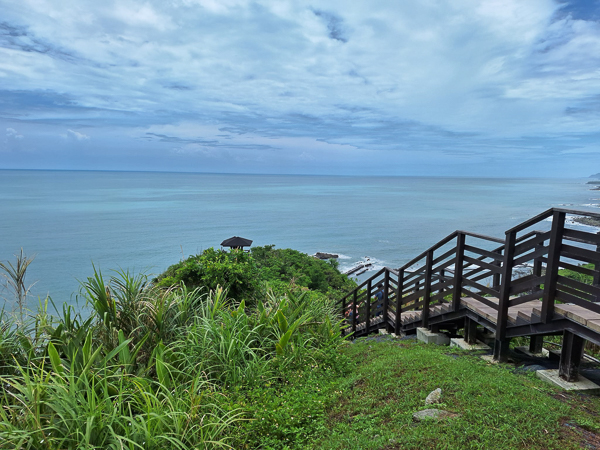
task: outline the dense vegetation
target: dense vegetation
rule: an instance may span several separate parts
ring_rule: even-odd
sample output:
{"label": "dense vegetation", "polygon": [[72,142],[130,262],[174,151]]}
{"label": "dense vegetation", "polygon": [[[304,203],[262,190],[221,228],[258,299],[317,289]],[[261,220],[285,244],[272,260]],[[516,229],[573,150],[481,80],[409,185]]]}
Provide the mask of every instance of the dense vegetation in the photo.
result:
{"label": "dense vegetation", "polygon": [[[81,286],[89,306],[80,313],[66,305],[51,316],[49,298],[31,314],[0,314],[0,449],[46,450],[73,449],[201,449],[224,448],[279,450],[322,449],[493,449],[575,449],[596,439],[599,399],[559,394],[530,374],[511,371],[507,366],[491,365],[454,349],[373,337],[350,343],[341,338],[339,317],[334,307],[336,296],[355,285],[337,272],[334,263],[314,260],[296,251],[259,247],[249,253],[208,250],[174,265],[156,279],[120,270],[107,277],[97,270]],[[413,422],[412,413],[424,408],[424,397],[438,386],[443,390],[441,407],[457,415],[447,422]]]}
{"label": "dense vegetation", "polygon": [[[145,275],[119,271],[107,278],[98,270],[81,285],[89,306],[80,313],[66,305],[53,316],[47,310],[54,304],[48,298],[34,314],[0,315],[0,449],[123,449],[254,448],[272,432],[254,417],[278,399],[261,397],[261,389],[288,386],[305,373],[318,378],[334,377],[345,368],[343,357],[335,350],[341,342],[340,323],[332,298],[324,294],[340,288],[340,275],[330,263],[315,261],[294,251],[280,252],[264,247],[259,259],[240,251],[228,253],[210,249],[173,267],[152,283]],[[283,267],[287,256],[294,259],[287,284],[279,268],[269,267],[269,257]],[[279,272],[276,291],[270,290],[269,276]],[[318,279],[319,291],[311,291],[307,285]],[[323,275],[314,276],[314,267],[324,267]],[[236,293],[235,300],[220,286],[226,286]],[[296,436],[288,430],[285,435],[295,442]]]}
{"label": "dense vegetation", "polygon": [[304,288],[327,295],[332,298],[339,298],[342,294],[355,287],[355,283],[337,271],[337,261],[333,260],[325,261],[319,260],[293,249],[274,249],[274,246],[252,247],[251,253],[235,250],[228,252],[211,248],[198,255],[192,256],[170,267],[155,279],[157,286],[170,287],[183,283],[189,288],[203,287],[212,291],[219,285],[228,291],[230,297],[239,300],[243,299],[249,304],[258,298],[262,298],[269,289],[281,295],[291,286]]}

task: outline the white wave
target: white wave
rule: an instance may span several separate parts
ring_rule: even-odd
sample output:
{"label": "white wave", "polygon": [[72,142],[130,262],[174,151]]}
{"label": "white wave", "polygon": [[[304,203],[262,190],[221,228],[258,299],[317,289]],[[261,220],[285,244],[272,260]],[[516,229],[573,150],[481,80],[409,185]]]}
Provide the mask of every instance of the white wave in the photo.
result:
{"label": "white wave", "polygon": [[585,224],[577,222],[573,219],[585,216],[567,216],[565,220],[566,224],[575,226],[580,227],[590,228],[596,230],[600,230],[600,227]]}
{"label": "white wave", "polygon": [[[355,267],[362,266],[358,271],[359,272],[363,271],[359,276],[364,276],[368,272],[377,271],[385,267],[385,262],[376,258],[366,256],[358,260],[357,260],[350,264],[340,264],[339,268],[340,272],[345,272]],[[352,274],[349,274],[349,276],[356,276],[356,272]]]}

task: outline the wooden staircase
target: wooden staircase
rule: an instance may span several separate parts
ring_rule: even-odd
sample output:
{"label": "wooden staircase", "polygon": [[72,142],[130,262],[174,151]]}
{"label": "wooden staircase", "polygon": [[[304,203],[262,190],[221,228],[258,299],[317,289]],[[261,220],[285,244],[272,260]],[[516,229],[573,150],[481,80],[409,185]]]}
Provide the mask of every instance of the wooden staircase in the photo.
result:
{"label": "wooden staircase", "polygon": [[[564,335],[559,374],[569,382],[576,379],[586,339],[600,345],[600,235],[578,230],[566,224],[566,216],[570,214],[600,219],[600,215],[582,211],[553,208],[507,231],[503,239],[457,230],[397,270],[385,267],[345,296],[339,303],[347,324],[345,332],[353,338],[367,335],[383,328],[391,332],[411,334],[421,326],[435,331],[444,330],[455,332],[462,329],[466,341],[473,344],[478,326],[495,333],[494,358],[500,361],[507,361],[510,339],[529,335],[532,351],[540,351],[544,335]],[[583,277],[587,277],[588,283],[563,276],[558,271],[563,268],[572,270]],[[544,227],[541,231],[532,227]]]}

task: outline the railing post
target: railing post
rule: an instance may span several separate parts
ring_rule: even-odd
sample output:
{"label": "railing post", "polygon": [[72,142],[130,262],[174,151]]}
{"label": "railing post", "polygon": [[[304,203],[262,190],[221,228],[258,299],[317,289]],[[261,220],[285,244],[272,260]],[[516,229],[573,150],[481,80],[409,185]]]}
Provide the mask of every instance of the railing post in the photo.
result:
{"label": "railing post", "polygon": [[465,317],[464,328],[464,339],[467,343],[471,345],[476,344],[477,340],[476,338],[477,328],[477,322],[468,317]]}
{"label": "railing post", "polygon": [[574,382],[578,381],[579,375],[579,367],[584,353],[585,339],[575,334],[568,330],[564,330],[563,335],[561,354],[559,365],[559,377],[568,382]]}
{"label": "railing post", "polygon": [[390,331],[388,325],[389,321],[388,317],[389,303],[388,293],[389,287],[389,272],[386,267],[384,272],[384,276],[383,309],[383,319],[386,326],[386,330]]}
{"label": "railing post", "polygon": [[357,289],[355,289],[353,293],[353,299],[352,306],[353,310],[352,317],[352,330],[354,336],[356,332],[357,318],[358,311],[357,304]]}
{"label": "railing post", "polygon": [[[494,273],[492,277],[492,289],[499,290],[501,282],[501,274],[499,273]],[[497,266],[500,268],[502,263],[500,262],[502,261],[495,261],[491,264]]]}
{"label": "railing post", "polygon": [[346,312],[346,300],[348,296],[349,295],[347,295],[342,298],[342,308],[341,310],[342,316],[345,320],[346,326],[343,330],[343,335],[346,335],[347,325],[348,325],[347,322],[348,322]]}
{"label": "railing post", "polygon": [[427,328],[429,320],[429,305],[431,293],[431,286],[433,255],[433,250],[428,250],[426,258],[426,267],[424,285],[425,290],[423,299],[422,322],[422,327]]}
{"label": "railing post", "polygon": [[463,264],[465,241],[465,236],[462,232],[457,235],[457,240],[454,270],[454,289],[452,303],[452,308],[454,312],[458,312],[460,307],[460,301],[462,293]]}
{"label": "railing post", "polygon": [[399,336],[401,329],[401,313],[403,290],[404,274],[404,270],[400,268],[398,276],[398,283],[396,299],[396,307],[395,328],[394,333]]}
{"label": "railing post", "polygon": [[369,333],[370,326],[371,304],[372,285],[372,281],[373,280],[369,279],[367,284],[366,301],[366,323],[365,321],[366,330],[365,334]]}
{"label": "railing post", "polygon": [[494,359],[502,362],[506,362],[508,358],[509,341],[506,337],[506,331],[508,315],[508,310],[510,298],[510,289],[512,277],[512,271],[514,263],[514,258],[516,238],[516,231],[506,233],[502,271],[502,276],[500,288],[498,311],[496,327],[496,338],[494,348]]}
{"label": "railing post", "polygon": [[[542,269],[543,269],[541,257],[539,257],[534,260],[533,273],[534,276],[539,277],[542,275]],[[535,290],[539,290],[542,286],[538,285],[533,288]],[[540,242],[537,246],[538,247],[543,247],[544,243]],[[536,238],[537,238],[541,235],[538,233],[535,234]]]}
{"label": "railing post", "polygon": [[[595,276],[594,274],[592,285],[598,287],[600,287],[600,263],[598,263],[594,265],[594,269],[596,272]],[[595,302],[600,302],[600,295],[595,296]],[[596,247],[596,252],[600,252],[600,245],[599,243]],[[600,230],[596,235],[600,236]]]}
{"label": "railing post", "polygon": [[542,323],[548,323],[553,320],[554,310],[554,300],[556,292],[557,279],[560,260],[560,254],[566,214],[564,212],[554,211],[549,246],[547,267],[544,282],[544,289],[542,302],[541,319]]}
{"label": "railing post", "polygon": [[537,354],[542,353],[543,345],[543,335],[532,335],[531,337],[530,335],[530,340],[529,351],[534,354]]}

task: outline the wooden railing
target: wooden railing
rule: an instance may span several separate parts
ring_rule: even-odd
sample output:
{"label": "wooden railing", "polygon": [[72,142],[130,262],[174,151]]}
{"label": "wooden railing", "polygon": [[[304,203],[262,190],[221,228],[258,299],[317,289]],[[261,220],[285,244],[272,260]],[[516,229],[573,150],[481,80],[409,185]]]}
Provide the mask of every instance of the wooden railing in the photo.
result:
{"label": "wooden railing", "polygon": [[[535,300],[542,300],[541,323],[547,324],[554,320],[554,305],[558,302],[578,305],[600,314],[600,235],[565,227],[565,219],[568,214],[600,219],[600,214],[559,208],[553,208],[508,230],[504,239],[462,231],[455,231],[398,269],[383,268],[341,299],[341,311],[347,317],[348,332],[370,333],[374,325],[380,327],[384,325],[391,331],[398,333],[402,330],[402,314],[412,311],[420,311],[419,326],[428,327],[431,308],[440,304],[451,304],[451,311],[458,312],[461,308],[461,297],[471,297],[497,312],[495,324],[496,337],[495,356],[501,358],[507,351],[508,308]],[[559,268],[571,269],[578,274],[592,277],[592,283],[588,284],[558,274]],[[551,220],[550,230],[538,231],[531,228],[546,225]],[[516,271],[518,267],[528,267],[527,271]],[[591,262],[592,267],[581,267]]]}

